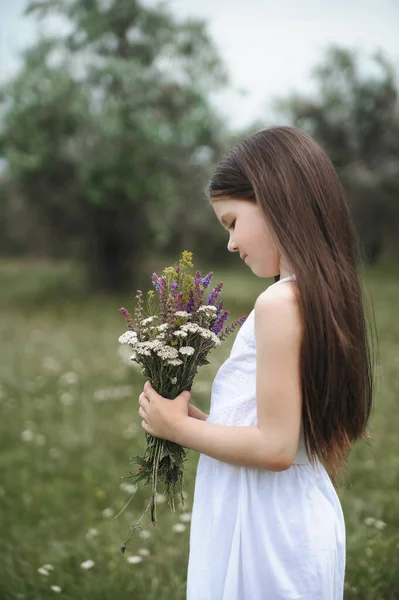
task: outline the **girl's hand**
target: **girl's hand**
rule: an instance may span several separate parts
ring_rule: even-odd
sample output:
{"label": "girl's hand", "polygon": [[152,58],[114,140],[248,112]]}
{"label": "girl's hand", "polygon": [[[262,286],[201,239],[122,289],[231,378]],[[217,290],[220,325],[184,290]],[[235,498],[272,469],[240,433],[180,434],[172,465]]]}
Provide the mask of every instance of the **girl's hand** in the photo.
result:
{"label": "girl's hand", "polygon": [[188,404],[191,398],[191,394],[187,391],[183,392],[173,400],[167,399],[158,394],[151,385],[149,381],[144,384],[144,389],[139,398],[140,405],[139,414],[143,419],[141,424],[144,430],[156,437],[171,441],[175,441],[176,433],[182,425],[184,421],[188,416],[189,411]]}
{"label": "girl's hand", "polygon": [[188,416],[197,419],[205,421],[207,418],[209,416],[198,408],[190,404],[188,404]]}

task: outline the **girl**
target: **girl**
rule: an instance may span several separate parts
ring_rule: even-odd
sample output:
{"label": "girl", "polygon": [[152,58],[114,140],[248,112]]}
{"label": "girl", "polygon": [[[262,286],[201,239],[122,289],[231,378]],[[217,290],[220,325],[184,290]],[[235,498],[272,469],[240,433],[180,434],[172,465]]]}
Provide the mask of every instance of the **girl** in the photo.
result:
{"label": "girl", "polygon": [[192,515],[187,588],[187,600],[343,600],[345,560],[345,525],[341,506],[334,485],[354,442],[365,434],[372,403],[372,365],[361,292],[354,256],[354,239],[348,208],[335,170],[323,150],[306,133],[291,127],[274,127],[258,132],[239,144],[220,163],[210,183],[209,194],[215,214],[230,234],[228,251],[237,252],[257,277],[275,277],[276,281],[257,298],[255,306],[237,336],[228,360],[223,364],[214,380],[209,417],[189,404],[190,394],[186,391],[172,401],[160,397],[147,382],[139,399],[143,428],[150,433],[200,452]]}

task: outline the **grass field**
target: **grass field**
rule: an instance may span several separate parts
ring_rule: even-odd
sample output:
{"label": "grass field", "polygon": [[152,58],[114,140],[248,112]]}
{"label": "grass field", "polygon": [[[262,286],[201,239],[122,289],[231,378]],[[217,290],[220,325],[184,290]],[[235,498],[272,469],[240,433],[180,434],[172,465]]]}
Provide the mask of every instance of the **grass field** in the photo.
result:
{"label": "grass field", "polygon": [[[0,264],[1,314],[0,391],[0,600],[41,600],[59,595],[68,600],[184,600],[190,517],[197,453],[189,452],[185,483],[186,504],[172,515],[160,494],[158,506],[159,529],[144,520],[142,533],[134,536],[124,556],[118,551],[132,524],[146,505],[147,494],[139,489],[123,516],[112,519],[130,497],[121,477],[129,472],[128,457],[141,451],[143,440],[137,401],[144,381],[120,356],[117,338],[124,330],[124,322],[117,308],[132,306],[133,294],[124,298],[85,298],[77,292],[80,285],[79,274],[68,265]],[[364,282],[373,295],[379,339],[378,391],[371,421],[372,443],[360,443],[351,454],[348,475],[339,490],[347,526],[347,552],[346,599],[399,600],[399,462],[398,439],[399,380],[399,270],[382,268],[367,271]],[[216,279],[225,279],[225,302],[233,307],[234,317],[248,312],[264,283],[242,270],[238,272],[216,272]],[[227,356],[232,341],[215,351],[211,364],[200,372],[193,389],[193,403],[207,411],[212,380],[221,361]]]}

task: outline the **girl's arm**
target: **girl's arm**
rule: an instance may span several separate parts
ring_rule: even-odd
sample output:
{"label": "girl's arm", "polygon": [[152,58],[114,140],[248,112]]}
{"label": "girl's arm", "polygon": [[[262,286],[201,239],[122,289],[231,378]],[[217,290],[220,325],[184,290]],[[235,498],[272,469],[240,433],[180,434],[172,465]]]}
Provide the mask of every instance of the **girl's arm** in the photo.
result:
{"label": "girl's arm", "polygon": [[302,330],[300,315],[294,295],[294,290],[288,285],[275,287],[272,293],[264,292],[258,299],[255,306],[255,324],[257,367],[256,391],[258,426],[223,426],[187,418],[176,425],[175,441],[182,445],[196,450],[219,460],[235,465],[279,471],[289,468],[294,460],[297,449],[300,431],[302,405],[301,400],[300,369],[299,359]]}
{"label": "girl's arm", "polygon": [[255,322],[257,373],[256,389],[258,426],[223,426],[199,420],[188,416],[189,393],[185,392],[172,401],[163,399],[147,384],[140,398],[142,425],[149,433],[173,441],[219,460],[235,465],[279,471],[290,467],[295,457],[299,440],[302,406],[300,376],[300,347],[302,335],[302,328],[300,316],[293,290],[289,284],[275,287],[272,293],[264,292],[258,299],[255,306]]}

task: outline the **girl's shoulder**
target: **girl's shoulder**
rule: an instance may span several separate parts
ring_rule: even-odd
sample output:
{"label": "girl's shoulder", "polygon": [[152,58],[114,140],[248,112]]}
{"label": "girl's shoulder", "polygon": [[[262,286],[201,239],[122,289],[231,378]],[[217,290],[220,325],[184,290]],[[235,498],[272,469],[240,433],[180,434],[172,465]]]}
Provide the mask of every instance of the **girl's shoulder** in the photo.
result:
{"label": "girl's shoulder", "polygon": [[275,306],[277,310],[281,303],[283,303],[285,308],[293,307],[298,305],[298,303],[295,280],[289,280],[291,281],[277,282],[271,285],[259,295],[255,302],[255,310],[260,307],[265,306],[271,310]]}
{"label": "girl's shoulder", "polygon": [[268,334],[274,334],[279,335],[284,334],[296,336],[302,334],[302,320],[298,300],[295,281],[287,281],[279,285],[274,284],[261,293],[256,300],[254,308],[255,327],[261,331],[266,329]]}

